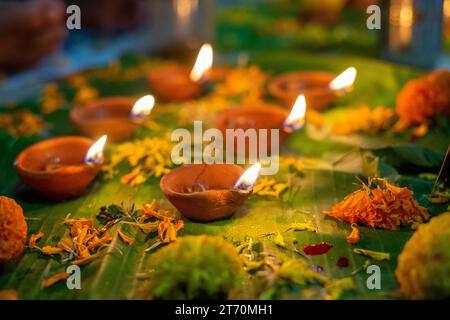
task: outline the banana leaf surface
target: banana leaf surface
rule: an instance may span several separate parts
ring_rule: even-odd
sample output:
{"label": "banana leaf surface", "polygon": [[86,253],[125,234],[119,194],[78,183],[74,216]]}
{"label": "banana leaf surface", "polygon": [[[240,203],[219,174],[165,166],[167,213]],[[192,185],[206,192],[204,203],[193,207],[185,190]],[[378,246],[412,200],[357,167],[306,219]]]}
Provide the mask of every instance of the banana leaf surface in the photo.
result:
{"label": "banana leaf surface", "polygon": [[[263,235],[280,231],[288,244],[294,243],[300,249],[312,243],[329,242],[334,247],[326,254],[311,257],[312,264],[323,267],[323,273],[333,279],[352,276],[356,285],[340,297],[344,299],[399,299],[395,271],[398,255],[413,232],[408,228],[392,231],[361,227],[361,240],[357,247],[391,253],[390,261],[374,261],[381,268],[381,290],[369,290],[366,283],[369,276],[364,270],[351,275],[352,271],[360,269],[368,258],[353,253],[353,247],[344,240],[351,230],[351,226],[325,216],[322,211],[327,210],[357,188],[354,184],[361,171],[357,150],[370,150],[380,158],[380,174],[387,176],[398,184],[412,189],[417,200],[434,214],[442,213],[446,207],[429,203],[426,197],[432,190],[434,182],[420,177],[418,173],[436,173],[449,142],[449,126],[445,122],[411,143],[409,133],[397,134],[387,132],[374,135],[357,135],[341,140],[333,136],[317,137],[307,129],[294,133],[281,150],[281,154],[307,158],[321,164],[308,166],[301,175],[294,175],[283,165],[275,178],[279,181],[291,181],[291,187],[277,199],[252,195],[243,208],[230,219],[208,223],[201,223],[185,220],[185,227],[178,236],[207,234],[223,236],[230,241],[241,243],[250,237],[280,254],[294,258],[301,258],[289,248],[276,247],[272,238]],[[56,84],[66,98],[60,109],[41,117],[50,125],[40,135],[25,137],[12,137],[4,131],[0,131],[0,194],[14,198],[22,205],[27,221],[29,235],[42,231],[46,234],[39,245],[53,245],[67,233],[62,221],[69,212],[74,218],[95,217],[101,207],[114,203],[134,204],[138,207],[155,199],[165,208],[173,209],[160,190],[158,178],[151,178],[143,184],[134,187],[121,183],[120,176],[131,169],[125,164],[113,179],[107,179],[101,174],[82,197],[57,203],[42,199],[21,184],[13,169],[14,158],[26,147],[40,140],[56,136],[78,134],[68,116],[76,91],[64,78]],[[38,251],[26,249],[20,257],[2,266],[0,273],[0,289],[16,289],[21,299],[107,299],[146,298],[148,294],[142,281],[137,275],[148,272],[146,265],[153,253],[144,252],[155,240],[155,234],[146,235],[131,227],[127,232],[137,239],[130,247],[115,235],[107,254],[82,267],[82,290],[68,290],[64,281],[47,288],[40,286],[43,280],[64,269],[66,265],[63,261],[41,255]],[[349,66],[357,67],[358,76],[353,92],[339,99],[333,107],[324,112],[325,121],[329,121],[362,103],[394,107],[396,94],[408,80],[420,76],[422,71],[358,57],[310,54],[286,51],[268,51],[250,55],[250,61],[271,75],[292,70],[323,70],[339,73]],[[144,75],[155,61],[147,57],[127,56],[112,65],[98,70],[90,70],[80,74],[103,96],[117,95],[138,96],[149,93]],[[170,138],[170,132],[180,126],[179,117],[185,105],[158,103],[151,116],[160,129],[143,128],[134,139],[155,136]],[[26,108],[39,114],[40,96],[24,101],[19,101],[13,109],[0,109],[3,114]],[[310,222],[318,226],[318,232],[284,232],[292,223]],[[274,293],[271,298],[301,299],[305,297],[297,287],[291,287],[279,294]],[[337,260],[341,257],[349,258],[349,266],[345,268],[337,267]],[[106,157],[112,155],[117,145],[108,143]],[[128,78],[124,76],[131,67],[138,76]],[[268,296],[248,296],[252,298],[263,298]]]}

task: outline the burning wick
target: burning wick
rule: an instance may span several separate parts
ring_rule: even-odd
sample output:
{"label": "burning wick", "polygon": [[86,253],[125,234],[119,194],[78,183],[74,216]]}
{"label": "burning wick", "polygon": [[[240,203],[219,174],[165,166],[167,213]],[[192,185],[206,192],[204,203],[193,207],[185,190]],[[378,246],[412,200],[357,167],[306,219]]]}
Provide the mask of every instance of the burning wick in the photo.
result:
{"label": "burning wick", "polygon": [[357,72],[355,68],[354,67],[350,67],[347,69],[339,75],[329,84],[329,88],[334,91],[341,92],[347,92],[351,91],[352,86],[355,80]]}
{"label": "burning wick", "polygon": [[249,168],[242,174],[233,187],[233,189],[239,189],[244,191],[248,191],[251,190],[257,179],[261,168],[261,163],[257,162]]}
{"label": "burning wick", "polygon": [[148,117],[154,107],[155,101],[154,97],[151,95],[145,95],[136,101],[130,113],[131,117],[135,118],[136,119],[143,120],[147,117]]}
{"label": "burning wick", "polygon": [[86,154],[84,161],[87,164],[98,164],[102,163],[103,159],[103,149],[107,139],[107,135],[104,135],[99,139],[91,146]]}
{"label": "burning wick", "polygon": [[301,94],[297,98],[290,112],[290,113],[286,119],[283,124],[283,129],[288,132],[292,132],[299,129],[303,127],[305,123],[306,103],[305,95]]}
{"label": "burning wick", "polygon": [[210,44],[206,43],[201,48],[198,54],[196,61],[192,70],[190,74],[190,79],[195,82],[199,81],[207,70],[212,66],[213,60],[213,50]]}

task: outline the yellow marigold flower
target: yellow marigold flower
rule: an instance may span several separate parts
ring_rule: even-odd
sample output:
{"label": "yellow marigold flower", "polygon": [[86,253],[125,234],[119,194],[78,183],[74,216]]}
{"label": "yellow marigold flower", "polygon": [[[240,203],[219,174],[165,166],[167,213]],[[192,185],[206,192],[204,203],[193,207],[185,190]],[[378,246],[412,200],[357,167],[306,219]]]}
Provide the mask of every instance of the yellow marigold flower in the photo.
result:
{"label": "yellow marigold flower", "polygon": [[0,128],[6,130],[10,135],[14,137],[21,136],[29,136],[39,134],[47,125],[41,118],[34,114],[30,111],[26,110],[22,110],[12,114],[8,114],[0,115]]}
{"label": "yellow marigold flower", "polygon": [[114,168],[121,163],[128,163],[132,168],[130,172],[121,177],[121,183],[134,186],[142,184],[149,178],[153,176],[158,178],[168,173],[173,165],[171,158],[172,144],[163,138],[154,137],[135,141],[122,143],[115,148],[111,157],[105,167],[109,178],[115,174]]}
{"label": "yellow marigold flower", "polygon": [[278,199],[281,193],[288,189],[289,185],[286,183],[277,183],[275,179],[260,178],[257,183],[253,186],[253,193],[262,196],[269,196]]}
{"label": "yellow marigold flower", "polygon": [[342,119],[335,122],[332,127],[332,132],[339,135],[347,135],[355,133],[376,133],[380,131],[388,129],[391,126],[394,115],[394,110],[381,106],[377,106],[372,110],[369,105],[364,104],[353,110],[346,112],[345,117]]}
{"label": "yellow marigold flower", "polygon": [[92,87],[86,85],[79,88],[75,95],[74,102],[77,105],[83,105],[93,101],[97,99],[99,95],[98,90]]}
{"label": "yellow marigold flower", "polygon": [[42,114],[49,114],[55,111],[61,107],[65,103],[65,98],[63,94],[59,90],[58,85],[54,83],[49,83],[43,90],[41,98],[40,110]]}

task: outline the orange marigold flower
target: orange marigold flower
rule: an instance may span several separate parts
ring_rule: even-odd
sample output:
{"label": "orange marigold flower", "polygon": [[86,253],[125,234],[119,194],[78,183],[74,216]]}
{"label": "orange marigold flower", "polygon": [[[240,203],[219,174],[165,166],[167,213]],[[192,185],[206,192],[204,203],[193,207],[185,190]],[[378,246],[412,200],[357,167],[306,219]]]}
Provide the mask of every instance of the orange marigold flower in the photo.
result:
{"label": "orange marigold flower", "polygon": [[18,300],[19,298],[18,292],[16,290],[10,289],[6,289],[8,290],[0,290],[0,300]]}
{"label": "orange marigold flower", "polygon": [[56,283],[60,281],[65,280],[69,277],[69,274],[66,272],[63,272],[56,274],[51,277],[47,279],[42,282],[42,286],[45,288],[51,286]]}
{"label": "orange marigold flower", "polygon": [[98,241],[93,242],[87,247],[89,251],[94,250],[112,241],[112,238],[110,234],[109,233],[105,233]]}
{"label": "orange marigold flower", "polygon": [[375,228],[394,230],[403,225],[411,225],[413,229],[419,224],[425,221],[430,217],[427,209],[420,206],[414,198],[411,190],[393,185],[384,179],[379,178],[369,179],[368,185],[363,185],[361,189],[354,192],[347,196],[339,203],[333,206],[332,211],[325,211],[324,213],[335,218],[352,224],[365,225]]}
{"label": "orange marigold flower", "polygon": [[358,229],[356,224],[352,224],[352,230],[351,232],[346,238],[347,243],[352,244],[356,244],[360,239],[360,234],[359,229]]}
{"label": "orange marigold flower", "polygon": [[0,262],[6,262],[20,255],[25,245],[27,233],[27,226],[22,209],[13,199],[6,197],[0,195]]}
{"label": "orange marigold flower", "polygon": [[134,239],[126,235],[119,229],[118,230],[118,234],[120,237],[126,244],[131,245],[134,241]]}
{"label": "orange marigold flower", "polygon": [[36,247],[36,242],[46,235],[42,232],[39,232],[36,234],[31,235],[29,242],[29,248],[32,249]]}
{"label": "orange marigold flower", "polygon": [[450,71],[446,70],[437,70],[423,77],[409,81],[401,90],[397,97],[396,106],[396,110],[399,117],[402,121],[408,124],[421,124],[432,119],[438,114],[443,114],[450,118]]}
{"label": "orange marigold flower", "polygon": [[62,254],[63,252],[62,248],[49,246],[44,246],[44,247],[40,249],[41,253],[45,255],[53,255]]}

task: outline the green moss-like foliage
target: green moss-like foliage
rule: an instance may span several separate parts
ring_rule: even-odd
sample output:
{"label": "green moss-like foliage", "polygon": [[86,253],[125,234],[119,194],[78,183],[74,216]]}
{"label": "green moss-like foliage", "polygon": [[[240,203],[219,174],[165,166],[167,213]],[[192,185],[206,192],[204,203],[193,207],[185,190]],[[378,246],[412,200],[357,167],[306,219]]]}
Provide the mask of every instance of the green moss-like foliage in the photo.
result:
{"label": "green moss-like foliage", "polygon": [[204,236],[186,236],[163,248],[150,257],[150,266],[152,270],[151,283],[151,295],[157,299],[222,299],[229,298],[230,294],[237,288],[240,283],[243,270],[240,260],[234,247],[222,237]]}
{"label": "green moss-like foliage", "polygon": [[436,217],[431,219],[429,223],[420,226],[410,239],[405,245],[403,251],[398,258],[398,265],[396,271],[396,275],[401,287],[401,291],[405,297],[412,299],[435,299],[450,298],[450,250],[449,246],[450,232],[450,212],[446,212]]}

